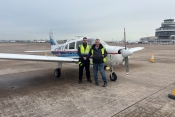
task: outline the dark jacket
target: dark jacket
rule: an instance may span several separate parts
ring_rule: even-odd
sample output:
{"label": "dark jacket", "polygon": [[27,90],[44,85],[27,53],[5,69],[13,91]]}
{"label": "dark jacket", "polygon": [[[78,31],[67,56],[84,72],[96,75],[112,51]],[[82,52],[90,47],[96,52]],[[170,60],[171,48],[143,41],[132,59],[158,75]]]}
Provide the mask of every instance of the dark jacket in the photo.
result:
{"label": "dark jacket", "polygon": [[102,51],[100,50],[104,47],[102,46],[104,45],[100,44],[98,49],[95,48],[95,44],[94,44],[91,49],[89,53],[89,57],[90,56],[92,55],[92,48],[94,52],[93,54],[92,60],[93,58],[93,63],[104,63],[103,58],[106,57],[107,56],[107,52],[105,48],[104,53],[104,57],[102,55]]}
{"label": "dark jacket", "polygon": [[[89,59],[89,55],[82,55],[80,49],[80,47],[78,47],[78,54],[80,58],[79,59],[80,61],[85,62],[89,62],[90,60]],[[87,45],[84,45],[83,43],[83,45],[86,50]],[[83,57],[86,57],[86,60],[83,60]]]}

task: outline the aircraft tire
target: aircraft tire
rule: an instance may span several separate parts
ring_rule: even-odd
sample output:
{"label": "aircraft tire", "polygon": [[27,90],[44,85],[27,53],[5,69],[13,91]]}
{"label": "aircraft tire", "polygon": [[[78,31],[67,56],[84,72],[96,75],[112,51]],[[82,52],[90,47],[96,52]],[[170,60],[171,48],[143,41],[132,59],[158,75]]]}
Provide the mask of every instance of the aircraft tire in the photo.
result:
{"label": "aircraft tire", "polygon": [[112,72],[114,73],[110,74],[110,80],[112,81],[116,81],[117,79],[117,77],[116,73]]}
{"label": "aircraft tire", "polygon": [[61,76],[61,69],[57,68],[56,70],[55,68],[54,75],[54,76],[58,78],[59,77]]}

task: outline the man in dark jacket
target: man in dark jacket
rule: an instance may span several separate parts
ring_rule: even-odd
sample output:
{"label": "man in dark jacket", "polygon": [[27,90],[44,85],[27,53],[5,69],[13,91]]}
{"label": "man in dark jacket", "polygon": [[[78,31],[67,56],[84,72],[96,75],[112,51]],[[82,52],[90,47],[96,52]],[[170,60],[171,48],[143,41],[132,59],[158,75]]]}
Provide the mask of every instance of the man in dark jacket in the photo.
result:
{"label": "man in dark jacket", "polygon": [[82,82],[83,70],[85,66],[86,71],[86,75],[87,79],[88,82],[92,83],[91,79],[90,78],[90,69],[89,71],[90,66],[89,53],[89,52],[91,48],[91,46],[87,44],[87,38],[85,37],[83,38],[83,42],[80,46],[79,44],[78,53],[78,54],[80,58],[79,59],[79,79],[78,83],[81,84]]}
{"label": "man in dark jacket", "polygon": [[107,80],[104,69],[104,62],[106,62],[106,58],[105,57],[107,56],[107,52],[106,50],[100,42],[100,41],[101,40],[97,39],[96,38],[95,43],[92,47],[90,51],[89,55],[93,60],[93,71],[94,73],[95,85],[99,86],[97,85],[99,85],[98,81],[98,77],[97,72],[98,74],[98,67],[100,71],[100,73],[104,82],[103,87],[106,87],[107,85]]}

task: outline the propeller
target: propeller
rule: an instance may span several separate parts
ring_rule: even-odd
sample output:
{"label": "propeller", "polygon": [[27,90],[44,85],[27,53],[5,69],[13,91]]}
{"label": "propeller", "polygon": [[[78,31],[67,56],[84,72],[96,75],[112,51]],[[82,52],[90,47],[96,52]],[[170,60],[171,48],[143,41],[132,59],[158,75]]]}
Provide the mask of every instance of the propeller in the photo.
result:
{"label": "propeller", "polygon": [[128,56],[132,55],[132,51],[128,50],[126,47],[126,40],[125,27],[124,29],[124,39],[125,47],[122,51],[122,53],[121,53],[124,58],[125,62],[126,75],[129,76],[129,63]]}

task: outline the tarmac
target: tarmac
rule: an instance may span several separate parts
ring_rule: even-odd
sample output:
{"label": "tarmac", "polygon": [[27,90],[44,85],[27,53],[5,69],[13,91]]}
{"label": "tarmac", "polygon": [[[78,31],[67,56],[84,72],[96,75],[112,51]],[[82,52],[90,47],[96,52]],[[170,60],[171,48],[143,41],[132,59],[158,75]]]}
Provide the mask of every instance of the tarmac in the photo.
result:
{"label": "tarmac", "polygon": [[[19,61],[9,60],[0,60],[0,117],[112,117],[175,117],[175,100],[168,98],[168,94],[173,92],[175,85],[175,45],[127,45],[127,47],[145,47],[145,49],[134,53],[129,59],[129,63],[130,75],[126,77],[125,66],[121,65],[113,67],[118,77],[117,81],[110,81],[109,77],[110,71],[105,71],[108,78],[108,87],[102,87],[103,82],[99,73],[99,82],[100,86],[95,86],[94,83],[87,83],[84,72],[83,83],[78,85],[78,65],[73,63],[63,63],[62,73],[60,78],[55,78],[53,73],[58,64],[54,62]],[[31,50],[50,50],[50,43],[38,43],[40,44],[32,43],[0,43],[0,53],[25,53],[24,51]],[[154,54],[155,63],[150,63],[149,61],[153,52]],[[44,53],[26,53],[27,54],[37,54],[44,55]],[[92,80],[93,76],[92,66],[90,67]],[[121,44],[112,44],[122,46]],[[50,55],[52,54],[48,53],[46,54]]]}

